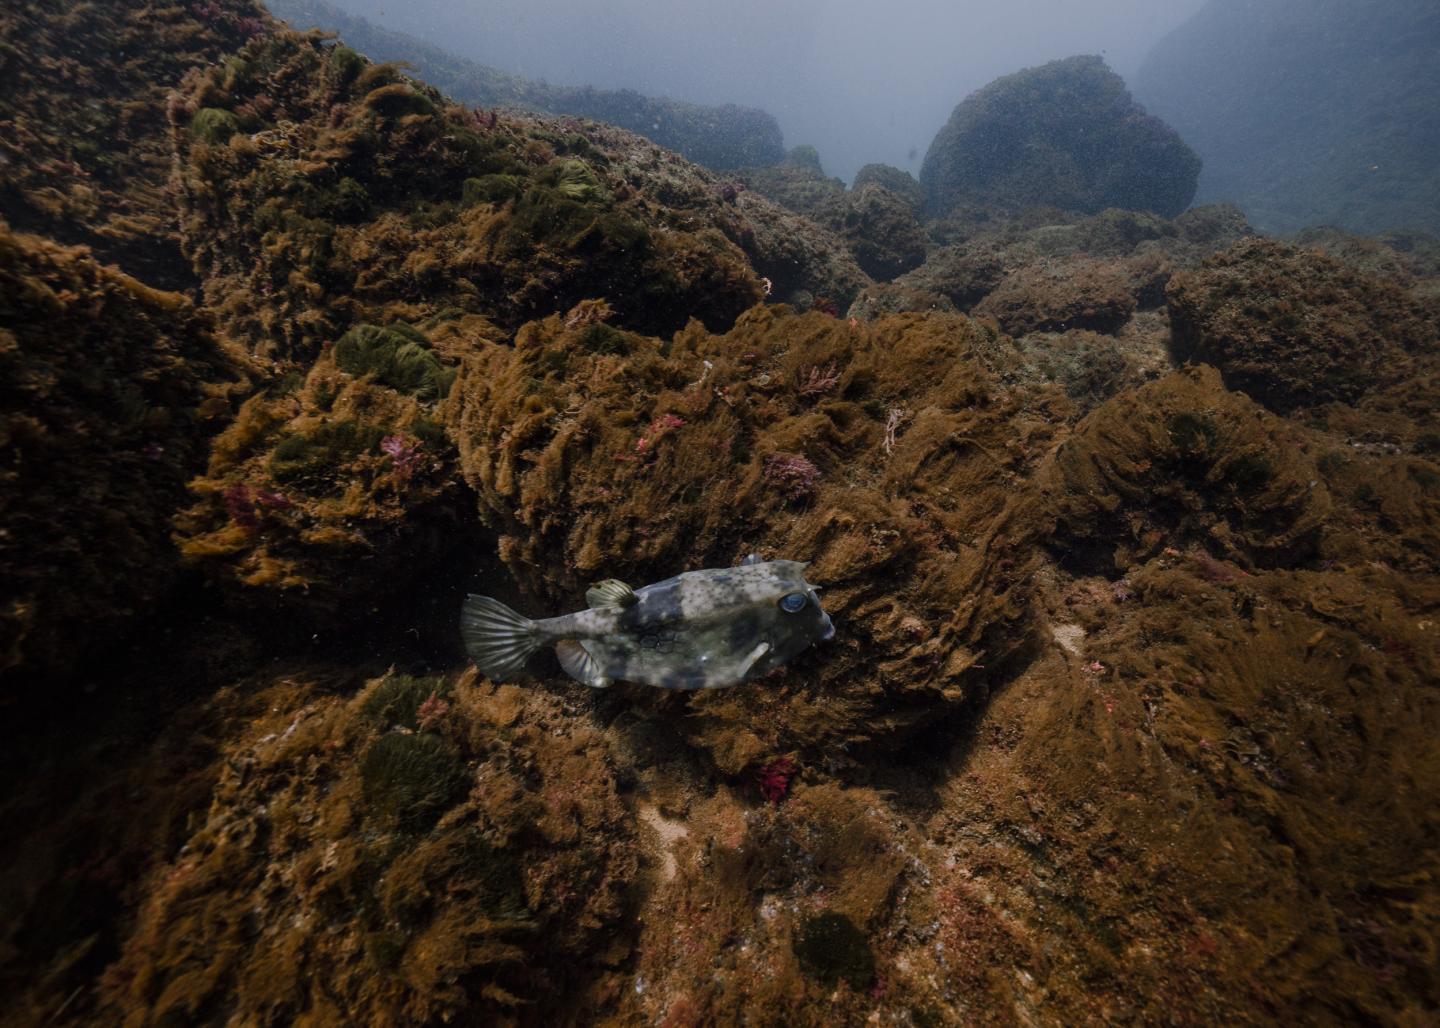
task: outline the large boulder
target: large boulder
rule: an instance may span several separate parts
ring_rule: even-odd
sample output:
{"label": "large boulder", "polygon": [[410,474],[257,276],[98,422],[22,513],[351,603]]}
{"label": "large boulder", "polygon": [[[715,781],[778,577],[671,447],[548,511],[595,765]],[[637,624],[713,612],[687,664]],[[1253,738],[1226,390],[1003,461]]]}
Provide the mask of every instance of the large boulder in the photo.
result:
{"label": "large boulder", "polygon": [[778,165],[743,169],[740,175],[742,182],[750,189],[794,212],[816,218],[827,205],[844,196],[845,188],[842,179],[826,176],[818,153],[813,146],[801,145],[791,149]]}
{"label": "large boulder", "polygon": [[821,222],[844,241],[862,269],[878,281],[888,281],[921,265],[927,255],[927,239],[914,207],[906,197],[872,181],[827,203],[820,214]]}
{"label": "large boulder", "polygon": [[1353,403],[1374,386],[1406,377],[1407,358],[1437,348],[1437,326],[1425,307],[1394,283],[1361,273],[1331,257],[1262,238],[1247,239],[1211,258],[1197,271],[1175,275],[1166,287],[1176,359],[1201,361],[1218,366],[1229,388],[1243,391],[1280,413],[1327,402]]}
{"label": "large boulder", "polygon": [[1185,209],[1194,197],[1201,161],[1171,128],[1133,102],[1122,79],[1097,56],[1075,56],[1000,78],[960,103],[927,151],[920,177],[928,213],[939,218],[960,205],[996,206],[1013,210],[1045,204],[1092,214],[1108,207],[1150,210],[1171,218]]}
{"label": "large boulder", "polygon": [[923,206],[923,192],[919,183],[910,172],[886,164],[872,163],[861,167],[852,181],[851,189],[858,192],[866,185],[873,184],[882,186],[901,196],[918,210]]}

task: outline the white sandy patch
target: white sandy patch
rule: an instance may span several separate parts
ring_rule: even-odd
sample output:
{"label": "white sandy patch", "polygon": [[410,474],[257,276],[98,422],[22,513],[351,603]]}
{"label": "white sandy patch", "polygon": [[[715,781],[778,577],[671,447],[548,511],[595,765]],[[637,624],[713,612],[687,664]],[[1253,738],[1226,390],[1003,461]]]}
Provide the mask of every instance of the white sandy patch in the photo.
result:
{"label": "white sandy patch", "polygon": [[1086,635],[1085,631],[1081,626],[1073,624],[1052,626],[1051,633],[1054,640],[1066,651],[1077,656],[1081,654],[1081,647]]}
{"label": "white sandy patch", "polygon": [[642,802],[639,806],[639,815],[641,820],[656,832],[660,841],[660,850],[664,880],[669,881],[675,877],[678,867],[673,848],[675,843],[688,836],[689,830],[681,822],[665,819],[654,805]]}

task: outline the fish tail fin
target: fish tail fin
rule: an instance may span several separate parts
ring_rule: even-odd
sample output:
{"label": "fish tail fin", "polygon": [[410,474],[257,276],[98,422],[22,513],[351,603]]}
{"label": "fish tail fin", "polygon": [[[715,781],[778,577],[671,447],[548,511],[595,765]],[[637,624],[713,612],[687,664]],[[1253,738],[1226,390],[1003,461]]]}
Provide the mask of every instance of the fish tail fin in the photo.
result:
{"label": "fish tail fin", "polygon": [[522,669],[527,660],[543,643],[535,622],[493,599],[485,596],[469,595],[462,608],[461,633],[467,652],[482,673],[492,680],[505,680]]}

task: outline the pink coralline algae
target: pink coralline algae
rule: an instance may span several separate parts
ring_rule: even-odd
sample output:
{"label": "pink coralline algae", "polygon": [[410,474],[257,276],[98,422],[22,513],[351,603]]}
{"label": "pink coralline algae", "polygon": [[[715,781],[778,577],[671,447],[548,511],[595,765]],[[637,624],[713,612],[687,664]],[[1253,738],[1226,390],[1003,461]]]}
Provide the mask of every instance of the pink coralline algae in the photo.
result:
{"label": "pink coralline algae", "polygon": [[248,486],[241,484],[235,484],[225,488],[222,494],[229,517],[237,525],[249,529],[258,528],[259,518],[254,499]]}
{"label": "pink coralline algae", "polygon": [[294,507],[294,502],[282,494],[273,491],[260,489],[255,491],[253,495],[254,502],[257,506],[273,510],[284,510]]}
{"label": "pink coralline algae", "polygon": [[659,416],[652,422],[647,431],[637,442],[636,451],[642,453],[653,446],[662,437],[682,427],[685,423],[684,419],[676,415],[667,413]]}
{"label": "pink coralline algae", "polygon": [[400,436],[392,435],[384,438],[380,444],[381,451],[390,457],[396,477],[402,482],[408,480],[418,468],[423,459],[419,445],[411,442]]}
{"label": "pink coralline algae", "polygon": [[801,397],[814,398],[829,392],[838,382],[840,377],[835,360],[831,362],[824,368],[814,366],[810,367],[807,372],[801,374],[797,386],[797,392]]}
{"label": "pink coralline algae", "polygon": [[788,757],[778,757],[761,767],[757,774],[759,790],[766,801],[777,806],[788,794],[792,781],[799,773],[799,766]]}
{"label": "pink coralline algae", "polygon": [[793,500],[802,499],[812,494],[821,472],[815,465],[802,455],[786,453],[776,453],[765,457],[763,473],[766,482]]}
{"label": "pink coralline algae", "polygon": [[294,502],[280,493],[264,489],[253,489],[242,482],[225,487],[222,495],[229,517],[235,524],[253,531],[259,527],[262,512],[286,510],[294,507]]}
{"label": "pink coralline algae", "polygon": [[417,724],[420,729],[426,731],[434,731],[445,721],[450,711],[450,703],[433,692],[426,700],[422,702],[417,711]]}

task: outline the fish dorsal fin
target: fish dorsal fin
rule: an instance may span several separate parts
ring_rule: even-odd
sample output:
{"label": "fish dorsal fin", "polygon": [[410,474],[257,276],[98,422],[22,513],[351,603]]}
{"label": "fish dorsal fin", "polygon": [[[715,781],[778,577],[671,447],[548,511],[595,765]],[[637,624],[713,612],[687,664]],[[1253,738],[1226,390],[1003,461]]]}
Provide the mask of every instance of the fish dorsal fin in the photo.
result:
{"label": "fish dorsal fin", "polygon": [[564,671],[577,681],[593,688],[606,688],[610,683],[610,679],[603,674],[596,661],[580,642],[572,640],[562,640],[556,644],[556,653]]}
{"label": "fish dorsal fin", "polygon": [[619,580],[609,579],[592,586],[586,593],[586,599],[591,608],[614,607],[626,608],[638,601],[634,589]]}
{"label": "fish dorsal fin", "polygon": [[741,561],[739,566],[748,566],[761,563],[763,562],[761,556],[757,553],[751,553],[744,557]]}

